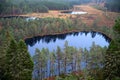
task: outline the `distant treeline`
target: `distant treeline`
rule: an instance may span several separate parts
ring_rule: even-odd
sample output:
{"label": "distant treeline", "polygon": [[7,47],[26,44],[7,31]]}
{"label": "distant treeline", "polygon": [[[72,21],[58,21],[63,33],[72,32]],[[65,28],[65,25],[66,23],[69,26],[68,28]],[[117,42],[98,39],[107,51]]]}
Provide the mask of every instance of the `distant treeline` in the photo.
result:
{"label": "distant treeline", "polygon": [[64,30],[68,31],[73,29],[75,27],[72,27],[72,22],[70,20],[66,20],[58,18],[47,18],[36,20],[38,19],[32,20],[27,21],[26,19],[17,18],[9,19],[3,19],[5,18],[1,19],[0,20],[2,28],[1,32],[0,30],[1,35],[0,33],[0,43],[2,43],[1,41],[4,41],[1,39],[4,39],[4,35],[6,31],[6,30],[11,31],[12,35],[16,38],[18,39],[16,40],[22,39],[26,37],[28,37],[35,36],[40,34],[42,35],[56,33],[63,32]]}
{"label": "distant treeline", "polygon": [[107,7],[108,10],[113,11],[120,12],[120,0],[106,0],[105,7]]}
{"label": "distant treeline", "polygon": [[17,18],[0,18],[0,44],[1,44],[5,37],[4,35],[6,31],[7,30],[11,32],[12,34],[17,40],[22,39],[27,37],[31,37],[41,35],[47,35],[61,33],[65,33],[71,31],[84,31],[88,30],[87,31],[91,30],[96,31],[103,32],[107,35],[111,37],[113,36],[112,34],[113,32],[111,28],[97,26],[95,21],[91,27],[86,25],[87,24],[85,24],[79,19],[73,20],[69,19],[53,18],[43,18],[37,19],[37,18],[34,20],[28,20],[25,18],[17,17],[19,18],[15,17]]}
{"label": "distant treeline", "polygon": [[11,15],[22,14],[34,12],[41,12],[45,13],[43,12],[48,12],[48,10],[64,10],[69,9],[73,7],[73,5],[77,5],[82,4],[93,2],[97,4],[104,3],[105,1],[105,8],[106,6],[108,10],[115,11],[120,11],[120,4],[119,6],[120,0],[105,0],[107,1],[101,0],[69,0],[71,1],[67,0],[61,0],[63,1],[57,0],[58,1],[54,0],[56,1],[52,0],[33,0],[35,1],[29,0],[19,0],[21,1],[15,0],[0,0],[0,15]]}
{"label": "distant treeline", "polygon": [[7,1],[8,0],[1,0],[0,5],[0,14],[3,15],[15,14],[13,15],[18,14],[23,14],[33,12],[48,12],[48,10],[64,10],[68,9],[72,7],[72,4],[71,4],[67,2],[61,2],[61,3],[50,1],[34,1],[36,2],[31,1],[27,1],[27,0],[15,2],[11,0]]}
{"label": "distant treeline", "polygon": [[111,11],[120,12],[120,0],[79,0],[80,5],[81,4],[90,3],[103,4],[104,3],[106,5],[104,5],[107,9],[107,10]]}

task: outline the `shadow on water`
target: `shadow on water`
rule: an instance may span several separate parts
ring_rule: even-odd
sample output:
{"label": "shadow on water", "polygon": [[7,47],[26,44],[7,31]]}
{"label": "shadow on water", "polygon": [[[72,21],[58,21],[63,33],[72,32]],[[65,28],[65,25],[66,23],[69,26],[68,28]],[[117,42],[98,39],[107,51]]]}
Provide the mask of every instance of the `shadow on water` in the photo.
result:
{"label": "shadow on water", "polygon": [[48,43],[52,42],[56,42],[57,38],[59,40],[63,40],[68,36],[72,36],[70,35],[77,36],[80,34],[81,35],[85,34],[86,37],[88,33],[91,33],[91,37],[93,38],[97,35],[99,35],[103,37],[106,41],[106,42],[110,43],[111,39],[107,36],[102,33],[93,31],[87,32],[89,31],[83,31],[81,32],[74,32],[63,34],[53,35],[39,36],[31,38],[26,39],[25,42],[26,44],[31,46],[31,47],[35,45],[35,44],[41,40],[42,40],[42,42]]}
{"label": "shadow on water", "polygon": [[[69,46],[76,47],[77,45],[77,49],[81,49],[81,48],[83,49],[81,53],[82,55],[82,57],[79,63],[78,63],[80,66],[80,70],[84,69],[88,63],[85,61],[84,60],[84,56],[85,58],[83,50],[87,47],[87,48],[91,47],[93,41],[94,42],[95,40],[95,43],[100,42],[100,43],[96,44],[101,46],[103,46],[101,47],[108,46],[111,40],[110,38],[103,34],[99,32],[89,31],[90,32],[86,31],[81,31],[83,32],[74,32],[63,34],[53,35],[39,36],[31,38],[26,39],[25,41],[28,47],[28,51],[29,51],[32,57],[34,57],[34,63],[33,78],[37,80],[42,80],[43,78],[47,78],[51,76],[59,75],[59,72],[60,71],[60,73],[63,73],[65,70],[65,73],[64,74],[73,72],[74,70],[74,65],[72,64],[77,64],[74,62],[81,57],[78,57],[77,59],[77,55],[74,59],[74,56],[73,58],[69,55],[71,62],[69,61],[65,64],[68,64],[64,66],[66,67],[62,66],[60,68],[60,70],[59,71],[58,68],[58,62],[61,66],[62,65],[66,62],[64,62],[65,58],[63,58],[64,56],[64,52],[61,54],[63,55],[61,60],[57,60],[59,59],[55,56],[58,54],[54,53],[52,58],[50,58],[50,54],[43,54],[49,59],[45,60],[39,61],[39,59],[42,59],[43,55],[39,55],[43,53],[41,51],[39,54],[35,54],[35,52],[36,48],[43,49],[44,47],[42,46],[45,46],[45,48],[52,49],[52,51],[58,46],[60,46],[61,50],[64,49],[64,45],[65,41],[68,41],[71,45]],[[72,49],[71,52],[70,54],[71,54],[75,53],[73,52],[72,51],[75,51]],[[78,70],[79,70],[79,66],[75,69]],[[41,68],[40,70],[40,66],[41,64]],[[102,65],[101,62],[100,65]],[[63,69],[67,68],[66,69],[66,70]],[[69,49],[71,49],[70,47]],[[45,59],[44,57],[43,59]],[[86,39],[88,40],[85,40]],[[72,56],[74,55],[71,55]],[[39,57],[41,58],[38,58]]]}
{"label": "shadow on water", "polygon": [[87,12],[79,11],[71,11],[67,10],[69,11],[61,11],[61,13],[68,14],[78,15],[79,13],[79,15],[86,14],[87,14]]}

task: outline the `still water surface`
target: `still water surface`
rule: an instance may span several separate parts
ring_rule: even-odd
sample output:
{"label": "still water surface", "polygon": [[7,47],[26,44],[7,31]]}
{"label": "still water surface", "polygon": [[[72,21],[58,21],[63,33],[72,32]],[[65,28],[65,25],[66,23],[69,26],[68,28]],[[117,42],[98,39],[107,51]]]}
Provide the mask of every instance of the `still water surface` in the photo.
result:
{"label": "still water surface", "polygon": [[79,49],[80,48],[87,48],[89,51],[89,49],[94,41],[96,43],[94,44],[100,45],[102,47],[108,46],[110,41],[110,38],[109,38],[103,34],[98,32],[90,31],[92,32],[81,31],[83,32],[74,32],[65,34],[53,35],[49,35],[40,37],[39,35],[39,37],[35,37],[27,39],[25,41],[28,47],[28,51],[30,52],[31,56],[33,56],[35,52],[36,47],[37,48],[41,50],[43,48],[47,48],[51,51],[56,50],[57,46],[59,46],[62,50],[64,47],[64,45],[66,41],[68,41],[68,45],[71,46],[75,47]]}
{"label": "still water surface", "polygon": [[[64,45],[66,41],[68,41],[68,45],[71,46],[78,48],[76,49],[83,48],[87,48],[89,50],[92,45],[93,42],[95,42],[95,44],[100,45],[98,46],[104,47],[109,45],[110,39],[108,37],[101,33],[97,32],[92,32],[94,31],[88,32],[85,31],[81,32],[74,32],[65,34],[53,35],[49,35],[40,37],[39,35],[39,37],[35,37],[28,39],[25,40],[26,43],[28,47],[28,50],[30,53],[32,57],[35,53],[36,48],[40,49],[41,50],[43,48],[48,48],[50,52],[51,51],[56,50],[56,49],[58,45],[61,49],[62,50],[64,49]],[[53,76],[55,75],[59,75],[59,72],[57,68],[58,64],[57,60],[56,59],[54,63],[51,62],[49,58],[48,59],[46,62],[43,62],[47,65],[43,67],[41,72],[40,73],[40,68],[34,67],[38,65],[37,63],[39,62],[34,62],[33,78],[33,79],[42,80],[42,78],[46,78],[50,77],[50,74],[53,74]],[[70,73],[72,72],[72,68],[70,64],[66,65],[66,73]],[[81,69],[84,69],[87,63],[84,60],[80,62],[79,63],[81,67]],[[63,71],[64,69],[64,67],[60,67],[60,71]],[[51,68],[51,63],[54,68],[54,69]],[[62,63],[62,61],[60,61],[60,66]],[[74,64],[74,59],[72,60],[73,62]],[[53,70],[53,71],[52,73],[51,70]],[[83,55],[82,57],[84,57]],[[53,73],[54,71],[54,75]]]}

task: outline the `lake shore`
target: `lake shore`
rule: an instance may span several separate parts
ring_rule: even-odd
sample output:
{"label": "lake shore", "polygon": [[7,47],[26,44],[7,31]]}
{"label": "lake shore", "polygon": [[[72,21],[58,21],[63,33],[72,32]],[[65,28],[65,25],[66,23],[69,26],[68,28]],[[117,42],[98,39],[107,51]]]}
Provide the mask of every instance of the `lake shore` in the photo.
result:
{"label": "lake shore", "polygon": [[68,30],[70,31],[65,31],[59,32],[55,33],[57,32],[53,33],[45,34],[39,34],[35,36],[33,36],[25,37],[24,40],[34,37],[41,36],[42,38],[42,36],[55,35],[65,34],[74,32],[78,32],[87,31],[91,31],[98,32],[103,34],[111,39],[112,39],[112,38],[103,32],[102,31],[92,30]]}

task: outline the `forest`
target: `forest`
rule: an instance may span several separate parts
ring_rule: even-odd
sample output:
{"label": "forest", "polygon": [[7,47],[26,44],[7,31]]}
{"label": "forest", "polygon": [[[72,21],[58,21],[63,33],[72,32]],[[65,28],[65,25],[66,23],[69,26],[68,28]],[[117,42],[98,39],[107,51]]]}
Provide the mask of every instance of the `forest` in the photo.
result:
{"label": "forest", "polygon": [[[119,13],[120,11],[120,0],[60,0],[26,0],[0,0],[0,80],[120,80],[120,73],[119,75],[120,69],[120,16],[116,18],[114,25],[114,26],[110,27],[105,25],[106,26],[101,26],[96,24],[98,19],[94,20],[90,27],[87,23],[84,23],[81,18],[80,20],[81,15],[75,15],[78,17],[74,18],[72,16],[65,18],[46,17],[44,18],[35,18],[34,20],[30,19],[26,19],[30,17],[24,17],[18,16],[22,14],[35,13],[49,13],[50,10],[70,10],[72,9],[74,5],[87,5],[93,3],[97,5],[103,4],[104,2],[104,8],[109,12]],[[91,48],[90,46],[89,50],[85,48],[80,48],[78,49],[72,46],[69,46],[67,41],[65,42],[63,50],[59,45],[56,50],[51,51],[47,48],[44,48],[41,50],[37,48],[35,50],[34,56],[31,56],[28,50],[28,47],[25,42],[25,39],[34,37],[39,36],[52,35],[69,33],[70,32],[79,32],[81,31],[96,31],[101,33],[109,37],[111,40],[108,47],[102,47],[93,42]],[[105,15],[109,20],[112,15],[108,17],[106,13]],[[9,18],[10,15],[12,15],[12,18]],[[13,15],[19,15],[14,17],[13,16]],[[89,17],[90,20],[93,17]],[[84,16],[89,15],[91,14],[87,14]],[[4,17],[4,16],[8,16],[9,17]]]}
{"label": "forest", "polygon": [[108,10],[113,11],[120,12],[120,4],[119,6],[120,0],[115,0],[117,1],[111,0],[106,0],[105,6],[106,6]]}
{"label": "forest", "polygon": [[3,14],[10,15],[22,14],[34,12],[41,12],[45,13],[49,11],[47,10],[63,10],[68,9],[72,7],[72,4],[65,2],[66,3],[62,2],[60,3],[53,1],[55,2],[51,1],[39,1],[35,0],[34,2],[32,1],[27,0],[19,1],[16,0],[16,2],[17,3],[13,3],[15,2],[15,0],[14,1],[12,0],[7,0],[9,1],[5,0],[2,0],[0,4],[1,8],[0,6],[0,12],[1,10],[0,14],[3,15]]}
{"label": "forest", "polygon": [[120,1],[118,0],[78,0],[72,1],[74,0],[69,1],[65,0],[60,1],[58,0],[59,1],[46,0],[42,1],[44,0],[34,0],[34,2],[31,0],[19,0],[21,1],[13,0],[1,0],[0,3],[0,14],[2,15],[6,14],[4,15],[13,15],[22,14],[36,12],[41,12],[45,13],[49,11],[47,10],[66,10],[72,8],[73,5],[79,4],[83,4],[91,2],[91,1],[97,3],[95,4],[99,4],[102,3],[106,1],[105,6],[106,6],[108,10],[112,11],[116,11],[119,12],[120,10],[120,4],[119,6]]}
{"label": "forest", "polygon": [[[35,77],[33,78],[37,79],[41,79],[41,80],[48,76],[55,76],[56,72],[59,75],[61,75],[61,77],[66,76],[63,74],[74,72],[79,72],[82,74],[80,74],[75,78],[81,79],[85,79],[85,80],[89,77],[94,79],[97,80],[102,79],[100,80],[104,79],[102,77],[103,72],[102,74],[102,68],[104,63],[104,59],[103,56],[104,56],[106,51],[106,47],[103,48],[99,46],[94,43],[93,42],[92,46],[89,51],[85,48],[85,49],[80,48],[79,50],[73,47],[69,46],[68,47],[68,42],[66,41],[64,45],[64,50],[61,50],[59,46],[58,46],[56,51],[54,51],[50,52],[48,49],[44,49],[44,47],[41,51],[38,49],[36,49],[35,54],[33,57],[33,59],[35,63],[34,68],[35,68],[34,71]],[[81,70],[83,66],[81,66],[82,61],[85,65],[84,64],[85,68],[82,70]],[[50,71],[48,69],[46,65],[49,65]],[[51,62],[48,64],[47,63],[49,61]],[[47,74],[48,73],[50,74]]]}

